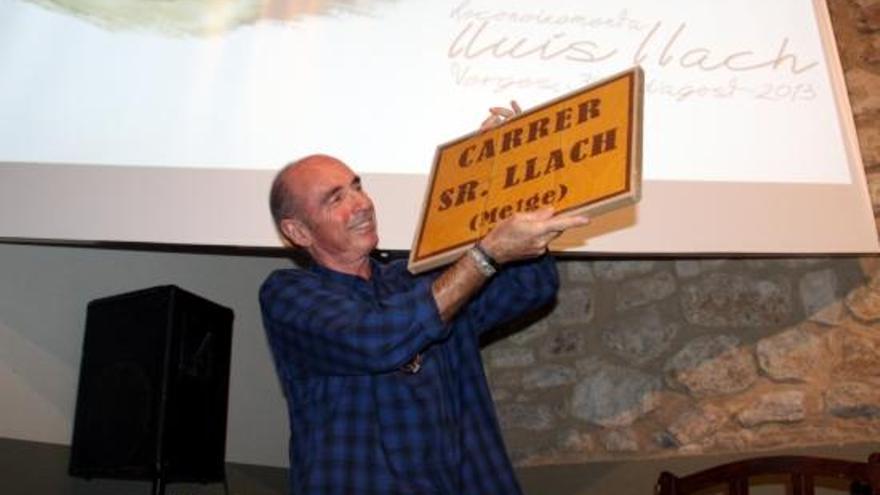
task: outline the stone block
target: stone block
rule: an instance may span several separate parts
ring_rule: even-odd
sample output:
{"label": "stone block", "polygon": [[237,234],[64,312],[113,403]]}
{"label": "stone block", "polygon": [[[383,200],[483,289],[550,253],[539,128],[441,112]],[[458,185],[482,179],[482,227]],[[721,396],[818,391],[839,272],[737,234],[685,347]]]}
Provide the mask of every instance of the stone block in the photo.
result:
{"label": "stone block", "polygon": [[664,318],[656,308],[652,307],[632,315],[623,316],[612,322],[602,333],[603,344],[616,355],[631,365],[640,366],[653,360],[669,350],[672,342],[680,328],[680,324],[670,319]]}
{"label": "stone block", "polygon": [[825,406],[827,411],[832,415],[843,418],[875,418],[880,417],[880,392],[877,387],[867,383],[850,381],[834,383],[824,395]]}
{"label": "stone block", "polygon": [[596,261],[593,267],[593,271],[600,280],[617,282],[633,276],[643,275],[652,271],[655,265],[655,261]]}
{"label": "stone block", "polygon": [[566,260],[564,261],[558,261],[557,265],[564,281],[579,284],[591,284],[595,279],[591,262],[576,260]]}
{"label": "stone block", "polygon": [[513,404],[503,404],[497,407],[499,422],[503,429],[522,429],[536,431],[544,431],[552,429],[554,427],[556,419],[552,411],[551,407],[545,404],[529,404],[515,403]]}
{"label": "stone block", "polygon": [[804,309],[808,317],[814,321],[831,325],[836,325],[841,321],[844,311],[843,304],[837,294],[837,277],[834,271],[830,269],[825,269],[804,274],[799,283],[799,291]]}
{"label": "stone block", "polygon": [[805,392],[797,390],[767,393],[760,396],[756,402],[737,414],[737,419],[744,427],[751,428],[762,424],[774,422],[788,423],[802,421],[806,416]]}
{"label": "stone block", "polygon": [[556,325],[575,324],[586,324],[592,321],[594,313],[593,291],[590,286],[574,286],[561,288],[557,296],[558,303],[549,317],[552,324]]}
{"label": "stone block", "polygon": [[836,333],[835,341],[839,354],[834,371],[835,376],[850,379],[867,378],[880,376],[880,336],[876,338],[867,337],[854,332],[844,331]]}
{"label": "stone block", "polygon": [[608,430],[601,434],[601,440],[605,449],[609,452],[636,452],[640,450],[638,437],[631,429]]}
{"label": "stone block", "polygon": [[523,377],[523,381],[522,385],[524,389],[529,390],[553,388],[571,384],[575,382],[577,377],[577,373],[575,369],[569,367],[558,365],[545,365],[527,371]]}
{"label": "stone block", "polygon": [[695,283],[689,284],[683,288],[681,296],[682,307],[686,320],[692,324],[711,327],[758,327],[779,325],[788,320],[792,312],[791,289],[789,283],[783,279],[774,280],[753,278],[725,273],[712,273]]}
{"label": "stone block", "polygon": [[756,346],[756,352],[760,368],[771,378],[778,381],[796,380],[801,381],[806,381],[809,375],[815,371],[817,363],[822,362],[829,354],[821,338],[803,328],[798,327],[787,330],[779,334],[760,340]]}
{"label": "stone block", "polygon": [[579,366],[587,375],[575,385],[571,405],[571,412],[574,417],[604,427],[620,427],[629,425],[655,408],[658,402],[657,392],[661,389],[660,379],[638,371],[592,360],[587,366]]}
{"label": "stone block", "polygon": [[757,369],[749,349],[738,347],[739,341],[735,337],[726,335],[698,337],[686,345],[667,362],[664,368],[668,384],[673,387],[686,390],[694,396],[698,398],[732,394],[744,391],[751,387],[757,379]]}
{"label": "stone block", "polygon": [[845,75],[849,92],[853,113],[857,117],[875,110],[880,109],[880,95],[876,90],[880,85],[880,74],[876,74],[865,68],[861,67],[857,67],[850,70],[846,71]]}
{"label": "stone block", "polygon": [[617,287],[616,302],[615,306],[617,311],[625,311],[629,309],[642,306],[665,299],[675,293],[677,285],[675,278],[668,272],[663,271],[649,276],[631,280],[622,283]]}
{"label": "stone block", "polygon": [[696,442],[710,435],[721,428],[727,422],[727,414],[723,409],[713,406],[707,406],[700,409],[689,410],[680,415],[668,428],[669,432],[675,440],[678,445],[685,446]]}
{"label": "stone block", "polygon": [[845,299],[846,306],[855,317],[864,322],[870,323],[880,320],[880,289],[874,287],[873,283],[866,286],[857,287],[848,294]]}
{"label": "stone block", "polygon": [[502,346],[498,346],[489,351],[489,366],[495,368],[520,368],[532,365],[535,361],[534,353],[531,349],[525,348],[508,347]]}
{"label": "stone block", "polygon": [[578,356],[583,354],[585,347],[585,341],[584,332],[589,331],[589,327],[581,327],[577,328],[558,329],[552,332],[543,342],[540,349],[540,354],[543,359],[554,359],[562,357]]}

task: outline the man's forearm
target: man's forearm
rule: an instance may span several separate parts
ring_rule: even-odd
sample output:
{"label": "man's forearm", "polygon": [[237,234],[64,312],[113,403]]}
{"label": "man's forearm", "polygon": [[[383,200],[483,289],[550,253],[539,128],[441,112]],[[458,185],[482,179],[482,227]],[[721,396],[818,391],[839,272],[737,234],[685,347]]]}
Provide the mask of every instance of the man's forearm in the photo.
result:
{"label": "man's forearm", "polygon": [[432,292],[438,308],[441,319],[445,322],[449,322],[466,302],[483,286],[488,279],[478,268],[474,259],[466,254],[455,263],[444,271],[434,282],[432,286]]}
{"label": "man's forearm", "polygon": [[536,211],[516,214],[502,221],[479,242],[477,256],[464,255],[436,279],[432,287],[432,292],[442,320],[448,323],[457,312],[484,284],[494,270],[490,267],[485,275],[476,259],[491,260],[502,264],[513,261],[534,258],[546,253],[548,244],[566,230],[570,228],[586,225],[589,221],[586,217],[566,215],[554,217],[552,208],[544,208]]}

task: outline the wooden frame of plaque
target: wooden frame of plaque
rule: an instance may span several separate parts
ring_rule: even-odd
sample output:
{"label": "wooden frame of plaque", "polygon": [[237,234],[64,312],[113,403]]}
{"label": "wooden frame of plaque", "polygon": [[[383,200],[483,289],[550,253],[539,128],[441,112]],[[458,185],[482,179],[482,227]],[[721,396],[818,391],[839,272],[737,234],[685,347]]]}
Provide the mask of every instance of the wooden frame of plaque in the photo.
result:
{"label": "wooden frame of plaque", "polygon": [[634,67],[535,107],[490,130],[474,132],[439,146],[436,151],[420,220],[410,253],[408,269],[415,274],[453,261],[494,227],[500,221],[516,213],[551,206],[558,212],[584,213],[593,216],[638,202],[641,194],[641,140],[644,85],[642,68]]}

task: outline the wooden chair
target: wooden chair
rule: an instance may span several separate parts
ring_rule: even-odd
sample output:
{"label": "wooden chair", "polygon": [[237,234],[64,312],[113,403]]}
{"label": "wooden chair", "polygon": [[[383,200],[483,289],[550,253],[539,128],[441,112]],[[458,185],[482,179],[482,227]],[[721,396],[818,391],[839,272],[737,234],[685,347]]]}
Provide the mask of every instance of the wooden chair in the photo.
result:
{"label": "wooden chair", "polygon": [[803,456],[775,456],[746,459],[713,467],[685,476],[679,477],[665,471],[661,473],[655,488],[655,495],[690,495],[714,487],[727,486],[728,495],[749,495],[749,479],[756,476],[781,475],[789,475],[792,495],[814,495],[814,478],[833,478],[851,481],[851,494],[880,495],[880,453],[874,453],[869,456],[868,462],[855,462],[833,459]]}

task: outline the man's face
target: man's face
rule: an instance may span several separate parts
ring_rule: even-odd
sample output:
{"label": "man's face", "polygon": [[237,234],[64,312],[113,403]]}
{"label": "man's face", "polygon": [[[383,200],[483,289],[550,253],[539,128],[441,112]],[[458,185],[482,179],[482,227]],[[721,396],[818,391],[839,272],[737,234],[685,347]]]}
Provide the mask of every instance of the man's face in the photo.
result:
{"label": "man's face", "polygon": [[297,218],[303,237],[294,241],[306,248],[317,261],[330,265],[354,261],[367,255],[375,248],[378,242],[377,228],[373,203],[367,194],[363,191],[360,179],[343,163],[330,157],[319,157],[301,164],[292,170],[286,179],[288,186],[297,199],[298,213]]}

